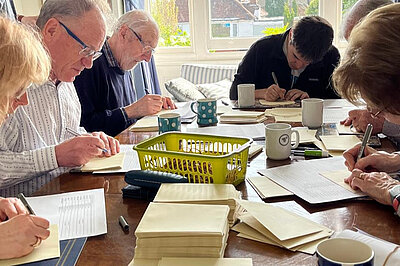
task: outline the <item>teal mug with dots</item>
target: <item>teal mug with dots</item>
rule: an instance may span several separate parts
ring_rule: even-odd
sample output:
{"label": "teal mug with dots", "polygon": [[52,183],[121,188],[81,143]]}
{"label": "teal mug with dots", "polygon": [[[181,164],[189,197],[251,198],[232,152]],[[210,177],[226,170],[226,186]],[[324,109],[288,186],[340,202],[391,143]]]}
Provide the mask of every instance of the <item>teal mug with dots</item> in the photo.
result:
{"label": "teal mug with dots", "polygon": [[158,117],[159,134],[166,132],[173,131],[181,131],[181,118],[180,114],[176,113],[163,113],[165,114],[160,114]]}
{"label": "teal mug with dots", "polygon": [[[217,100],[214,98],[207,98],[205,99],[200,99],[196,101],[198,102],[193,102],[191,105],[191,110],[195,113],[197,114],[197,122],[199,126],[210,126],[215,125],[218,123],[217,114]],[[197,105],[197,112],[195,109],[194,105]]]}

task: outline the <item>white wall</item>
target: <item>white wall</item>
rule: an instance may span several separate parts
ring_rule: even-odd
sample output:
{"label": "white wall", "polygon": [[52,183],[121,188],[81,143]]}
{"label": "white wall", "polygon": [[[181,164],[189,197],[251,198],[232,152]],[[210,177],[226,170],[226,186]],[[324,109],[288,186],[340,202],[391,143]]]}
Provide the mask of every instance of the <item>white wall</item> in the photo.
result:
{"label": "white wall", "polygon": [[42,0],[14,0],[14,3],[16,7],[18,14],[29,16],[36,16],[39,14],[40,8],[42,4]]}

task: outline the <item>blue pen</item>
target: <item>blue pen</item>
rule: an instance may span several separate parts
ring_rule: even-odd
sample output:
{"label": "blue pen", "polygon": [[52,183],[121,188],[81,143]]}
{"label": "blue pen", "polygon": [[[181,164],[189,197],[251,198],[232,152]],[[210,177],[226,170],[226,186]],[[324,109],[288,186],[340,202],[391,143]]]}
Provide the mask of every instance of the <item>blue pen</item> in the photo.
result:
{"label": "blue pen", "polygon": [[[66,131],[72,135],[76,137],[77,136],[81,136],[81,134],[70,128],[66,127]],[[109,151],[107,149],[98,147],[100,149],[105,153],[108,153]]]}

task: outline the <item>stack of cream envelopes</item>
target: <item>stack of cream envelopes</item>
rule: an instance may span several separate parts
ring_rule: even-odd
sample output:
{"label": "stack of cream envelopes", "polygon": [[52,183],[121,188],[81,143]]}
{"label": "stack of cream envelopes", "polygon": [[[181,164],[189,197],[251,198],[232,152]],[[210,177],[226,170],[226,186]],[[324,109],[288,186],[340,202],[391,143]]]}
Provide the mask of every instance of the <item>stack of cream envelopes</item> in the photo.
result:
{"label": "stack of cream envelopes", "polygon": [[238,236],[288,249],[292,251],[299,251],[310,254],[314,253],[319,242],[328,238],[333,234],[333,230],[323,226],[287,210],[264,203],[246,201],[240,200],[239,202],[242,207],[247,210],[247,214],[240,216],[241,223],[234,226],[232,230],[239,232]]}
{"label": "stack of cream envelopes", "polygon": [[202,204],[213,205],[226,205],[230,209],[228,217],[229,225],[232,226],[236,220],[238,215],[240,212],[240,205],[237,204],[236,200],[241,198],[240,193],[232,184],[198,184],[176,183],[163,183],[161,186],[153,202],[168,203]]}
{"label": "stack of cream envelopes", "polygon": [[182,204],[172,203],[150,203],[135,232],[136,238],[135,259],[160,259],[163,257],[203,257],[216,258],[223,257],[229,232],[228,219],[229,208],[227,206],[217,205]]}
{"label": "stack of cream envelopes", "polygon": [[220,116],[220,123],[239,124],[248,124],[261,123],[266,120],[266,118],[264,112],[246,111],[233,111],[231,112],[225,113]]}

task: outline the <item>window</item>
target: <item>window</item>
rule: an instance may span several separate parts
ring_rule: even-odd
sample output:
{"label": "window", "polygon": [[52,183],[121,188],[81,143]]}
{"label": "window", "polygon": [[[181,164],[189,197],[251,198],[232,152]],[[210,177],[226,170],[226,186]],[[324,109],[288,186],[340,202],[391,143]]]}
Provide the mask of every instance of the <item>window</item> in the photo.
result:
{"label": "window", "polygon": [[188,0],[150,0],[150,12],[153,17],[156,21],[159,26],[160,32],[159,47],[184,47],[191,46],[190,30],[190,20],[189,11]]}

